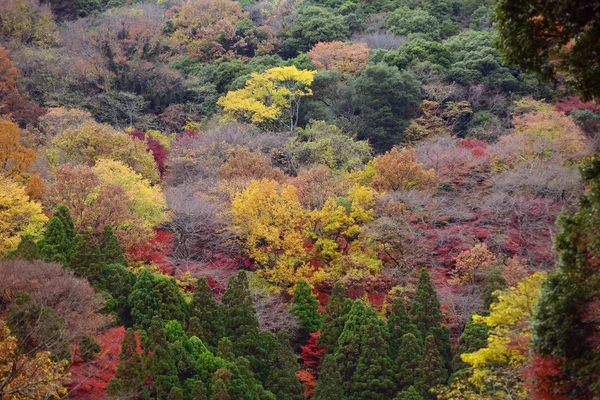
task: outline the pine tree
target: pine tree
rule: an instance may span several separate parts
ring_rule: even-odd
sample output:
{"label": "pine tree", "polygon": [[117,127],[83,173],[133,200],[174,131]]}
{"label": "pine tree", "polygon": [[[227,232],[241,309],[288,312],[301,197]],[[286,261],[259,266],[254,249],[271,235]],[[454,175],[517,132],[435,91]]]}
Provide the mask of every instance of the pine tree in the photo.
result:
{"label": "pine tree", "polygon": [[101,259],[100,250],[96,241],[92,233],[91,229],[87,229],[83,234],[76,237],[70,262],[70,266],[75,272],[79,276],[87,278],[92,282],[101,279],[101,269],[100,265]]}
{"label": "pine tree", "polygon": [[485,313],[489,313],[490,308],[491,304],[497,301],[497,297],[495,293],[500,290],[506,289],[507,285],[506,280],[503,275],[501,270],[498,268],[494,268],[487,277],[485,283],[484,303],[484,307]]}
{"label": "pine tree", "polygon": [[335,354],[336,358],[342,378],[344,391],[348,397],[352,393],[351,386],[351,381],[357,366],[358,359],[361,353],[362,337],[362,326],[365,325],[370,318],[376,318],[375,312],[371,309],[367,309],[361,300],[355,300],[353,304],[346,321],[343,331],[339,338],[338,345]]}
{"label": "pine tree", "polygon": [[236,358],[235,357],[233,350],[233,345],[230,339],[226,337],[220,340],[217,347],[217,357],[219,357],[227,361],[232,361]]}
{"label": "pine tree", "polygon": [[395,392],[395,385],[390,373],[391,361],[388,352],[388,347],[385,341],[381,326],[376,318],[371,318],[361,328],[361,353],[358,359],[355,373],[353,374],[351,386],[352,392],[350,399],[357,400],[388,400]]}
{"label": "pine tree", "polygon": [[319,303],[308,284],[304,279],[300,279],[296,284],[293,297],[291,301],[290,307],[292,314],[298,318],[302,332],[301,343],[305,343],[310,333],[318,331],[321,327],[323,319],[318,310],[319,308]]}
{"label": "pine tree", "polygon": [[208,347],[215,349],[219,340],[223,334],[221,317],[223,313],[222,307],[214,300],[211,289],[205,277],[200,277],[198,281],[192,300],[189,306],[190,310],[190,323],[188,327],[188,334],[196,336],[202,340]]}
{"label": "pine tree", "polygon": [[131,308],[131,315],[134,328],[139,329],[146,329],[149,327],[153,317],[158,315],[158,302],[153,292],[155,279],[153,274],[144,268],[138,277],[129,296],[128,301]]}
{"label": "pine tree", "polygon": [[166,276],[159,273],[154,280],[153,293],[157,301],[159,314],[163,321],[175,320],[179,321],[183,321],[187,320],[189,313],[188,306],[179,287],[177,285],[175,278]]}
{"label": "pine tree", "polygon": [[342,387],[342,377],[339,371],[338,365],[334,356],[330,354],[326,354],[322,366],[312,399],[315,400],[341,400],[345,399]]}
{"label": "pine tree", "polygon": [[306,399],[303,395],[304,387],[296,375],[300,368],[297,358],[292,349],[288,337],[283,331],[279,331],[277,335],[278,344],[276,349],[273,367],[267,381],[267,387],[278,399],[301,400]]}
{"label": "pine tree", "polygon": [[170,391],[166,399],[167,400],[183,400],[184,398],[183,393],[181,389],[177,387],[173,387]]}
{"label": "pine tree", "polygon": [[128,328],[121,344],[121,351],[119,357],[119,362],[117,366],[117,370],[114,376],[111,380],[107,390],[109,397],[129,396],[134,397],[141,391],[144,382],[144,372],[141,357],[136,350],[138,346],[134,331]]}
{"label": "pine tree", "polygon": [[399,350],[395,363],[394,370],[396,381],[400,390],[404,389],[415,384],[415,373],[419,366],[422,356],[422,350],[421,345],[413,333],[408,333],[403,336]]}
{"label": "pine tree", "polygon": [[69,262],[70,256],[73,249],[71,241],[68,240],[66,230],[61,220],[57,217],[52,217],[49,223],[46,231],[44,235],[37,244],[40,257],[47,262],[56,262],[65,265]]}
{"label": "pine tree", "polygon": [[208,400],[206,387],[202,381],[198,380],[194,383],[194,385],[191,392],[191,400]]}
{"label": "pine tree", "polygon": [[463,331],[457,342],[455,350],[456,354],[452,361],[452,371],[456,372],[464,368],[469,367],[469,364],[462,362],[460,355],[466,353],[472,353],[487,346],[488,333],[488,329],[487,325],[481,323],[479,324],[473,322],[472,315],[467,322]]}
{"label": "pine tree", "polygon": [[434,337],[430,335],[425,339],[423,355],[419,367],[415,373],[415,387],[425,400],[432,400],[436,399],[436,395],[430,392],[431,389],[446,382],[448,375],[442,359],[436,346]]}
{"label": "pine tree", "polygon": [[322,331],[318,341],[318,346],[331,352],[332,352],[336,349],[338,340],[344,328],[347,315],[349,312],[353,302],[345,296],[345,290],[344,285],[340,282],[336,282],[329,297],[328,302],[325,308],[324,318]]}
{"label": "pine tree", "polygon": [[396,298],[392,304],[392,310],[387,321],[387,325],[390,336],[390,356],[393,360],[397,357],[404,335],[409,333],[413,334],[420,342],[421,337],[416,325],[412,321],[407,312],[403,300]]}
{"label": "pine tree", "polygon": [[431,282],[429,274],[425,268],[422,268],[420,274],[416,290],[409,313],[413,319],[420,333],[423,338],[433,334],[439,351],[447,369],[449,368],[452,355],[448,329],[441,325],[442,321],[442,316],[439,302],[436,291]]}
{"label": "pine tree", "polygon": [[38,246],[34,240],[33,236],[29,235],[23,235],[16,249],[14,250],[8,251],[4,258],[4,259],[9,260],[26,260],[31,261],[36,260],[40,258]]}
{"label": "pine tree", "polygon": [[99,248],[101,257],[101,261],[107,264],[117,264],[126,265],[127,263],[123,254],[119,241],[117,237],[114,233],[110,225],[105,225],[101,236]]}
{"label": "pine tree", "polygon": [[223,379],[216,379],[213,383],[211,388],[212,392],[210,399],[211,400],[230,400],[230,397],[227,390],[227,386]]}
{"label": "pine tree", "polygon": [[59,205],[55,210],[53,214],[53,218],[55,216],[60,219],[65,229],[66,236],[68,240],[72,243],[75,239],[77,235],[77,231],[75,229],[74,223],[70,212],[67,206],[63,205]]}
{"label": "pine tree", "polygon": [[151,395],[160,400],[165,399],[172,388],[179,385],[178,372],[174,360],[172,350],[172,346],[167,340],[166,333],[161,320],[158,316],[153,317],[148,330],[148,337],[144,344],[146,371],[147,375],[153,378],[153,388]]}
{"label": "pine tree", "polygon": [[423,396],[421,396],[413,386],[411,386],[406,389],[400,391],[394,400],[424,400]]}

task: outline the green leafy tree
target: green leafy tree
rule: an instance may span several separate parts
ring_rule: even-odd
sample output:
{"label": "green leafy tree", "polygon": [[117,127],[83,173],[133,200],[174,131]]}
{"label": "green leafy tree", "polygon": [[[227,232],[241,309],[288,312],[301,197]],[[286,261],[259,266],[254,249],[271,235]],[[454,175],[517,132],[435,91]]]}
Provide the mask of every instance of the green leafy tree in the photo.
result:
{"label": "green leafy tree", "polygon": [[26,260],[31,261],[36,260],[40,258],[38,247],[33,236],[29,235],[22,236],[18,246],[15,250],[9,250],[5,255],[4,259],[9,260]]}
{"label": "green leafy tree", "polygon": [[506,280],[503,275],[501,270],[498,268],[494,268],[486,278],[485,284],[484,301],[484,310],[489,312],[491,304],[497,301],[497,297],[496,292],[500,290],[506,289],[507,285]]}
{"label": "green leafy tree", "polygon": [[415,387],[425,400],[429,399],[432,400],[436,399],[436,395],[430,392],[431,389],[446,382],[448,375],[442,359],[437,347],[433,336],[429,336],[425,339],[423,356],[415,373]]}
{"label": "green leafy tree", "polygon": [[144,370],[141,357],[137,350],[138,344],[133,329],[127,329],[121,345],[121,350],[119,356],[119,361],[115,375],[111,380],[107,389],[107,393],[110,398],[122,396],[130,396],[134,397],[141,393],[144,382]]}
{"label": "green leafy tree", "polygon": [[294,57],[299,52],[306,52],[319,42],[329,42],[337,40],[345,41],[349,35],[349,31],[347,25],[344,20],[343,16],[334,14],[326,8],[310,5],[300,9],[299,14],[290,32],[291,37],[287,39],[285,44],[287,55]]}
{"label": "green leafy tree", "polygon": [[181,389],[177,387],[173,387],[170,391],[166,399],[169,400],[184,400],[184,396],[182,391]]}
{"label": "green leafy tree", "polygon": [[423,396],[420,395],[414,387],[415,386],[411,386],[399,392],[397,396],[396,396],[394,400],[424,400]]}
{"label": "green leafy tree", "polygon": [[472,322],[473,320],[471,316],[466,324],[464,329],[457,342],[455,348],[455,356],[452,361],[452,371],[456,372],[464,368],[470,367],[469,365],[461,360],[460,355],[466,353],[472,353],[487,346],[488,332],[488,328],[486,324]]}
{"label": "green leafy tree", "polygon": [[407,333],[402,338],[401,343],[396,360],[395,359],[394,371],[397,384],[399,389],[405,389],[415,384],[415,377],[421,361],[422,355],[422,351],[421,344],[415,335],[411,333]]}
{"label": "green leafy tree", "polygon": [[336,282],[329,297],[328,302],[325,308],[323,326],[321,333],[318,339],[318,346],[331,352],[334,351],[337,345],[338,339],[344,328],[346,317],[349,312],[353,302],[345,296],[345,289],[343,283],[339,282]]}
{"label": "green leafy tree", "polygon": [[279,399],[302,400],[304,399],[303,393],[304,387],[296,375],[296,373],[300,368],[297,357],[294,353],[287,336],[283,331],[279,331],[277,338],[278,344],[275,352],[274,363],[266,384],[267,388]]}
{"label": "green leafy tree", "polygon": [[314,332],[318,331],[321,327],[323,319],[318,310],[319,308],[319,302],[313,294],[309,284],[304,279],[300,279],[296,284],[290,306],[291,313],[297,317],[299,321],[301,330],[303,330],[302,341],[308,340],[308,334]]}
{"label": "green leafy tree", "polygon": [[131,310],[131,315],[134,328],[139,329],[145,329],[149,327],[153,317],[159,315],[158,310],[158,302],[153,292],[155,279],[153,274],[145,268],[138,277],[128,300]]}
{"label": "green leafy tree", "polygon": [[217,357],[219,357],[226,361],[232,361],[236,358],[235,357],[233,350],[233,345],[230,339],[226,337],[223,337],[219,342],[217,348]]}
{"label": "green leafy tree", "polygon": [[114,233],[110,225],[105,225],[103,229],[102,235],[100,241],[99,248],[102,262],[109,264],[117,264],[126,265],[127,263],[123,254],[119,241],[117,237]]}
{"label": "green leafy tree", "polygon": [[198,380],[194,383],[191,394],[191,400],[208,400],[207,392],[206,387],[202,381]]}
{"label": "green leafy tree", "polygon": [[354,93],[353,99],[358,109],[358,139],[362,140],[367,139],[377,152],[384,152],[403,140],[403,133],[417,109],[420,101],[420,84],[410,72],[400,71],[395,67],[391,67],[383,63],[379,63],[365,68],[353,83]]}
{"label": "green leafy tree", "polygon": [[600,255],[600,215],[598,211],[600,204],[600,160],[597,156],[581,169],[583,178],[589,189],[581,199],[577,212],[571,215],[564,215],[559,218],[560,231],[555,238],[555,248],[559,255],[558,268],[550,274],[543,284],[532,322],[532,345],[538,355],[554,358],[564,373],[554,378],[556,384],[568,382],[569,395],[573,398],[594,398],[600,396],[600,349],[597,345],[597,339],[600,332],[600,318],[597,311],[600,303],[600,275],[596,261]]}
{"label": "green leafy tree", "polygon": [[351,399],[362,400],[366,400],[389,399],[395,391],[395,386],[391,371],[391,360],[388,353],[388,347],[385,341],[384,334],[381,327],[376,318],[370,318],[366,324],[361,327],[361,353],[357,361],[356,369],[352,377],[351,387],[352,389]]}
{"label": "green leafy tree", "polygon": [[345,398],[342,386],[342,378],[335,357],[331,354],[326,354],[324,358],[315,389],[312,399],[315,400],[343,400]]}
{"label": "green leafy tree", "polygon": [[101,350],[100,346],[94,337],[87,334],[83,334],[80,340],[79,348],[79,352],[83,360],[84,361],[88,361],[93,360],[96,356]]}

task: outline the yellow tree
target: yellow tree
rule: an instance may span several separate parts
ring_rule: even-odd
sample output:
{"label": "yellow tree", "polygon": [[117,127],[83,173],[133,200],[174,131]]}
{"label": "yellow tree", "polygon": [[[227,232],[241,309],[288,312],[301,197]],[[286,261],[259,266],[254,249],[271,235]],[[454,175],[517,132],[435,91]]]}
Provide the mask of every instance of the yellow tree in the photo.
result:
{"label": "yellow tree", "polygon": [[251,122],[267,129],[279,129],[284,128],[293,131],[298,121],[300,98],[312,95],[310,87],[317,71],[299,70],[294,66],[287,67],[278,67],[270,69],[261,74],[253,73],[251,79],[247,81],[244,88],[229,92],[218,100],[218,104],[223,107],[225,113],[230,116],[247,122]]}
{"label": "yellow tree", "polygon": [[473,316],[473,322],[486,324],[490,330],[487,346],[474,352],[461,355],[462,360],[472,366],[473,370],[469,380],[478,390],[482,399],[527,399],[528,395],[524,382],[521,370],[527,359],[529,351],[529,340],[531,335],[530,324],[539,295],[540,286],[546,277],[546,273],[538,272],[523,280],[514,287],[499,292],[497,303],[492,304],[489,316]]}
{"label": "yellow tree", "polygon": [[3,321],[0,321],[0,399],[4,400],[56,398],[65,395],[67,391],[64,386],[68,379],[67,367],[68,363],[66,360],[59,363],[50,360],[50,352],[44,351],[25,355],[20,353],[17,344],[17,339],[10,335],[10,331]]}
{"label": "yellow tree", "polygon": [[242,239],[244,250],[262,269],[261,274],[271,283],[285,287],[292,286],[298,277],[302,277],[309,272],[306,262],[310,256],[304,246],[306,212],[301,206],[297,196],[295,187],[285,184],[280,184],[273,180],[263,179],[259,181],[253,179],[247,188],[235,196],[231,204],[232,222],[232,230]]}
{"label": "yellow tree", "polygon": [[25,235],[30,235],[34,237],[38,237],[42,234],[48,219],[42,212],[42,206],[40,203],[33,201],[27,196],[25,187],[15,182],[9,178],[4,177],[0,175],[0,255],[4,254],[7,250],[13,250],[18,246],[21,237]]}

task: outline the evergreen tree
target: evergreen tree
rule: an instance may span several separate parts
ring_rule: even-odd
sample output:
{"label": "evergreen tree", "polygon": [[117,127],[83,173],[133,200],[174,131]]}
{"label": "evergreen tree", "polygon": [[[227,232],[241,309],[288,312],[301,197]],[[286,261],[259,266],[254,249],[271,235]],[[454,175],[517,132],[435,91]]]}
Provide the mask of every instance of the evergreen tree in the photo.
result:
{"label": "evergreen tree", "polygon": [[122,396],[135,398],[140,392],[144,383],[144,372],[141,357],[137,351],[137,342],[134,331],[128,328],[121,344],[121,351],[119,357],[119,361],[115,375],[111,380],[107,390],[109,398]]}
{"label": "evergreen tree", "polygon": [[336,282],[329,297],[327,305],[325,307],[323,326],[321,333],[318,340],[318,346],[331,352],[332,352],[336,349],[338,340],[344,328],[347,315],[349,312],[353,302],[345,296],[345,290],[344,285],[340,282]]}
{"label": "evergreen tree", "polygon": [[429,274],[425,268],[421,269],[415,294],[413,298],[409,313],[413,319],[420,333],[423,338],[433,334],[439,351],[446,367],[449,368],[452,355],[448,329],[441,325],[442,321],[442,316],[439,302],[436,291],[431,282]]}
{"label": "evergreen tree", "polygon": [[211,400],[230,400],[230,397],[227,390],[227,386],[223,379],[216,379],[213,383],[211,388],[212,392],[210,399]]}
{"label": "evergreen tree", "polygon": [[205,344],[211,348],[215,348],[223,334],[221,317],[223,313],[222,307],[214,300],[211,289],[205,277],[200,277],[198,281],[192,300],[189,306],[190,310],[190,323],[188,327],[188,334],[196,336],[202,340]]}
{"label": "evergreen tree", "polygon": [[57,217],[52,217],[44,235],[37,244],[39,252],[39,256],[46,262],[56,262],[64,265],[68,263],[72,250],[73,250],[71,241],[68,240],[65,228],[61,220]]}
{"label": "evergreen tree", "polygon": [[485,282],[484,305],[484,312],[489,314],[490,306],[491,304],[497,301],[497,295],[494,294],[500,290],[506,289],[507,285],[506,280],[503,275],[501,270],[498,268],[494,268],[487,277]]}
{"label": "evergreen tree", "polygon": [[169,277],[159,274],[154,279],[153,293],[157,301],[159,314],[163,321],[175,320],[180,321],[184,321],[187,319],[189,312],[187,304],[181,290],[177,285],[175,278]]}
{"label": "evergreen tree", "polygon": [[144,268],[138,277],[131,293],[129,297],[128,302],[131,308],[131,315],[134,328],[139,329],[146,329],[149,327],[153,317],[158,315],[158,302],[153,292],[155,279],[153,274]]}
{"label": "evergreen tree", "polygon": [[170,391],[167,397],[167,400],[183,400],[184,398],[183,393],[181,389],[177,387],[173,387]]}
{"label": "evergreen tree", "polygon": [[233,350],[233,345],[230,339],[226,337],[220,340],[218,344],[217,355],[217,357],[219,357],[227,361],[232,361],[236,358],[235,357]]}
{"label": "evergreen tree", "polygon": [[69,241],[72,243],[75,239],[77,235],[77,231],[75,229],[74,223],[70,212],[67,206],[63,205],[59,205],[55,210],[52,217],[56,217],[60,219],[64,227],[67,239]]}
{"label": "evergreen tree", "polygon": [[191,394],[191,400],[208,400],[206,387],[202,381],[198,380],[194,383]]}
{"label": "evergreen tree", "polygon": [[335,354],[339,368],[343,383],[344,392],[349,397],[352,392],[351,387],[351,381],[357,366],[358,359],[361,355],[362,333],[362,326],[365,325],[369,318],[376,318],[375,313],[372,309],[368,310],[361,300],[355,300],[353,304],[346,321],[343,331],[339,338],[338,345]]}
{"label": "evergreen tree", "polygon": [[166,333],[161,320],[158,316],[152,318],[148,332],[148,337],[144,344],[146,367],[146,371],[149,376],[153,378],[153,385],[151,393],[152,397],[160,400],[165,399],[172,388],[179,386],[178,373],[173,357],[172,346],[167,340]]}
{"label": "evergreen tree", "polygon": [[95,338],[87,334],[83,334],[80,340],[79,349],[78,349],[83,361],[88,361],[93,360],[96,356],[101,350],[101,348]]}
{"label": "evergreen tree", "polygon": [[473,323],[472,315],[467,322],[463,331],[457,342],[455,350],[456,354],[452,361],[452,371],[455,372],[468,367],[469,365],[461,360],[460,355],[466,353],[472,353],[487,346],[488,332],[488,325]]}
{"label": "evergreen tree", "polygon": [[9,260],[26,260],[31,261],[36,260],[40,258],[38,247],[32,235],[23,235],[16,249],[8,251],[4,258],[4,259]]}
{"label": "evergreen tree", "polygon": [[342,377],[339,371],[338,365],[334,356],[326,353],[322,366],[312,399],[315,400],[341,400],[345,399],[342,387]]}
{"label": "evergreen tree", "polygon": [[422,350],[421,345],[413,333],[407,333],[402,338],[401,345],[395,363],[394,371],[397,384],[400,390],[404,389],[415,384],[415,374],[419,366],[422,356]]}
{"label": "evergreen tree", "polygon": [[296,284],[293,297],[291,301],[290,307],[292,314],[298,318],[302,332],[301,343],[305,343],[308,338],[310,333],[318,331],[321,327],[323,319],[318,310],[319,308],[319,303],[308,284],[304,279],[300,279]]}
{"label": "evergreen tree", "polygon": [[70,262],[70,266],[78,276],[84,277],[93,282],[101,279],[101,269],[100,265],[101,259],[100,250],[96,241],[92,233],[91,229],[87,229],[83,234],[76,237],[74,244]]}
{"label": "evergreen tree", "polygon": [[283,331],[279,331],[277,335],[278,344],[275,352],[274,363],[267,381],[267,388],[275,395],[277,399],[302,400],[306,398],[303,395],[304,387],[296,375],[300,368],[297,358],[292,349],[288,337]]}
{"label": "evergreen tree", "polygon": [[107,264],[117,264],[126,265],[127,263],[123,254],[119,241],[117,237],[114,233],[110,225],[105,225],[101,236],[99,248],[101,257],[101,261]]}
{"label": "evergreen tree", "polygon": [[411,386],[406,389],[400,391],[394,400],[424,400],[423,396],[421,396],[413,386]]}
{"label": "evergreen tree", "polygon": [[395,385],[390,373],[391,361],[389,357],[387,344],[385,343],[384,334],[376,318],[371,318],[361,328],[361,353],[358,359],[355,372],[352,378],[352,395],[349,397],[354,400],[385,400],[390,398],[395,392]]}
{"label": "evergreen tree", "polygon": [[442,359],[437,348],[434,337],[430,335],[425,339],[423,355],[419,367],[415,373],[415,387],[417,390],[425,400],[432,400],[436,399],[436,395],[430,392],[431,389],[446,382],[448,375]]}
{"label": "evergreen tree", "polygon": [[393,360],[397,357],[404,335],[409,333],[413,334],[420,342],[421,338],[417,326],[413,323],[406,310],[403,299],[397,298],[392,302],[392,310],[387,321],[387,325],[390,336],[390,356]]}

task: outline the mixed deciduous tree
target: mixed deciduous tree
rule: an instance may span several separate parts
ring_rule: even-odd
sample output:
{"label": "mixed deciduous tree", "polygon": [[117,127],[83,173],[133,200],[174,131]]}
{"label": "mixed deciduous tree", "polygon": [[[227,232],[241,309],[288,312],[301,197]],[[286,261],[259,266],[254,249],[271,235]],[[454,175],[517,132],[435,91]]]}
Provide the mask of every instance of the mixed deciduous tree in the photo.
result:
{"label": "mixed deciduous tree", "polygon": [[346,43],[339,41],[335,41],[326,43],[320,42],[315,45],[308,53],[313,63],[318,70],[324,70],[337,69],[346,74],[355,75],[367,66],[368,61],[369,49],[365,43]]}
{"label": "mixed deciduous tree", "polygon": [[371,186],[379,191],[418,190],[433,190],[438,181],[434,169],[425,170],[422,165],[416,161],[416,156],[414,148],[401,148],[395,147],[384,154],[374,158],[371,165],[372,170],[367,169],[364,175],[372,175],[371,182]]}

